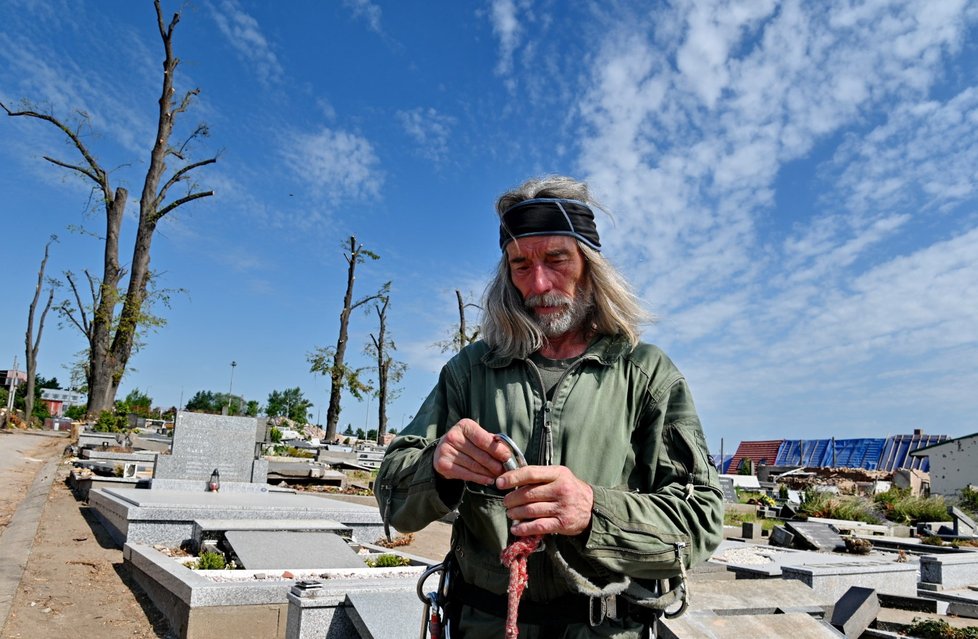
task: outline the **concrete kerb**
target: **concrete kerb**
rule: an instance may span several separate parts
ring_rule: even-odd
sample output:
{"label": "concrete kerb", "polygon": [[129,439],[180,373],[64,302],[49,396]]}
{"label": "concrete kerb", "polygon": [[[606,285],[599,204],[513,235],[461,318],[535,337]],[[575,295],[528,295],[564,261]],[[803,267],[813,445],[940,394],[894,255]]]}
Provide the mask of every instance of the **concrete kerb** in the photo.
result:
{"label": "concrete kerb", "polygon": [[49,461],[38,471],[26,496],[21,502],[7,526],[0,535],[0,631],[6,623],[12,603],[20,584],[33,544],[37,530],[52,484],[60,463],[60,457]]}

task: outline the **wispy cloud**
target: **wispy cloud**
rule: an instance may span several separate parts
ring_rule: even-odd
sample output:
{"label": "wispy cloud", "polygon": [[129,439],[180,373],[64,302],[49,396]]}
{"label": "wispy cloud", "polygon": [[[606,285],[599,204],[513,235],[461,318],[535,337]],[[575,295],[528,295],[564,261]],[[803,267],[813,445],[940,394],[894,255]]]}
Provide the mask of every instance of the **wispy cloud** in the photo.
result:
{"label": "wispy cloud", "polygon": [[499,57],[496,68],[496,74],[505,75],[511,72],[513,67],[513,56],[520,41],[521,29],[517,14],[516,0],[492,0],[489,16],[493,30],[499,42]]}
{"label": "wispy cloud", "polygon": [[368,0],[343,0],[343,6],[352,12],[355,18],[364,20],[372,32],[383,34],[381,21],[382,17],[382,10],[380,6]]}
{"label": "wispy cloud", "polygon": [[374,147],[366,138],[351,132],[324,127],[314,132],[293,132],[285,137],[280,153],[292,173],[318,196],[332,201],[378,197],[384,178]]}
{"label": "wispy cloud", "polygon": [[397,112],[396,116],[403,129],[418,144],[418,151],[422,156],[436,164],[440,164],[447,160],[450,150],[449,142],[452,131],[457,121],[454,117],[440,113],[432,108],[419,108]]}
{"label": "wispy cloud", "polygon": [[210,5],[211,13],[218,27],[238,56],[240,60],[252,68],[261,83],[265,85],[275,84],[281,80],[284,72],[273,47],[264,34],[257,20],[245,11],[236,0],[222,0],[219,7]]}
{"label": "wispy cloud", "polygon": [[[776,388],[778,394],[826,392],[834,382],[856,384],[860,375],[888,363],[894,353],[949,348],[978,349],[972,304],[950,302],[974,293],[978,236],[974,212],[941,232],[929,220],[973,200],[978,184],[978,97],[974,88],[940,98],[929,95],[948,55],[960,49],[967,26],[978,18],[963,2],[849,5],[722,1],[680,4],[678,12],[649,14],[648,21],[621,28],[604,39],[592,67],[592,90],[578,105],[587,129],[579,164],[618,220],[607,232],[610,255],[620,255],[650,305],[665,317],[653,334],[686,354],[694,369],[704,369],[710,397],[729,400],[752,388]],[[805,188],[779,182],[785,168],[817,147],[832,149],[818,174],[803,177],[830,193],[818,201],[790,201]],[[810,379],[814,367],[825,374],[823,388],[794,389],[792,380]],[[904,374],[919,383],[922,368]]]}

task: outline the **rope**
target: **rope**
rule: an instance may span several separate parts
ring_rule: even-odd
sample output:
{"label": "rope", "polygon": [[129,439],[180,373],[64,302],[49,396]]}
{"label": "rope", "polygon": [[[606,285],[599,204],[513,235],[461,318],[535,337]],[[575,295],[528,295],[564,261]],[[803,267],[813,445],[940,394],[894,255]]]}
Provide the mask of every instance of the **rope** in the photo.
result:
{"label": "rope", "polygon": [[518,610],[521,597],[528,583],[527,562],[528,558],[540,545],[543,536],[537,535],[520,538],[514,541],[501,552],[501,563],[510,570],[509,583],[507,590],[508,597],[505,639],[515,639],[519,636],[518,625]]}

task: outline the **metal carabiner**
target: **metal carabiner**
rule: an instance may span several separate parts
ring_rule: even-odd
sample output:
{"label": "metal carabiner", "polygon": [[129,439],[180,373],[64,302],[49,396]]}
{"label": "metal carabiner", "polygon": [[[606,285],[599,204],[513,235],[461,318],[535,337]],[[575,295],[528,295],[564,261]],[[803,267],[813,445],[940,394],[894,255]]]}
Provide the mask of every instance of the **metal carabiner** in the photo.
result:
{"label": "metal carabiner", "polygon": [[495,433],[494,438],[510,448],[511,456],[503,465],[507,470],[515,470],[519,468],[527,466],[527,462],[524,455],[516,443],[507,435],[503,433]]}

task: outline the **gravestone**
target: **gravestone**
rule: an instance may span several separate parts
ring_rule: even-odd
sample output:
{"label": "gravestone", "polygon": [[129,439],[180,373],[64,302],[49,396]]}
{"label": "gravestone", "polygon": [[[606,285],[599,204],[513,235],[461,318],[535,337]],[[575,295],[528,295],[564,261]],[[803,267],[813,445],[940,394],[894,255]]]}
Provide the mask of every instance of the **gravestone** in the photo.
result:
{"label": "gravestone", "polygon": [[262,486],[257,490],[267,490],[267,460],[255,459],[258,419],[251,417],[234,417],[186,412],[178,412],[175,421],[171,454],[158,456],[151,486],[154,489],[177,490],[206,490],[213,472],[218,470],[221,491],[256,490],[255,484]]}
{"label": "gravestone", "polygon": [[739,503],[738,497],[735,489],[733,480],[728,477],[720,477],[720,483],[723,494],[723,501],[729,503]]}
{"label": "gravestone", "polygon": [[974,520],[964,512],[955,506],[948,506],[948,512],[951,516],[953,520],[953,534],[957,536],[970,536],[978,533],[978,529]]}
{"label": "gravestone", "polygon": [[847,638],[856,639],[874,622],[881,606],[875,590],[857,586],[853,586],[844,594],[834,606],[831,618],[831,624],[843,633]]}
{"label": "gravestone", "polygon": [[741,523],[742,533],[742,538],[753,541],[760,541],[763,536],[763,529],[760,522],[748,522],[746,521]]}
{"label": "gravestone", "polygon": [[798,522],[791,521],[785,522],[785,526],[795,537],[795,543],[802,541],[804,546],[814,550],[829,552],[846,550],[845,542],[840,534],[831,528],[828,524],[816,522]]}
{"label": "gravestone", "polygon": [[787,548],[791,547],[795,538],[794,534],[785,529],[785,527],[779,526],[775,526],[770,535],[769,544],[775,546]]}

